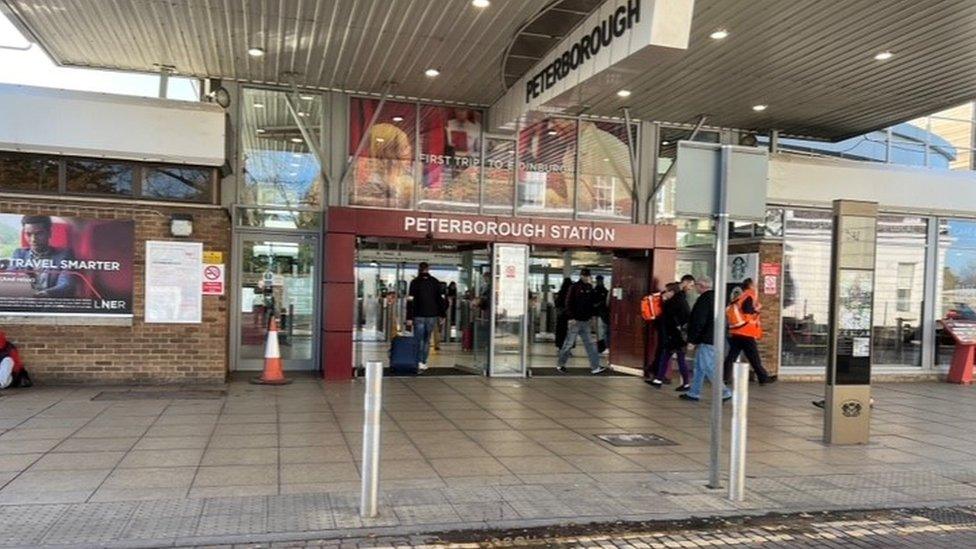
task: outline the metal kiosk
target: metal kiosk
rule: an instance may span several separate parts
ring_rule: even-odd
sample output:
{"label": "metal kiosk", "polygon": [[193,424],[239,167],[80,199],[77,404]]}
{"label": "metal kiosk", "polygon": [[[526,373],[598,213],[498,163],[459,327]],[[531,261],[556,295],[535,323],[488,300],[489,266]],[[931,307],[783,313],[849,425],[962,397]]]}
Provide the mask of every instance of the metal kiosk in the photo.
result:
{"label": "metal kiosk", "polygon": [[873,300],[876,242],[877,203],[836,199],[833,204],[833,243],[831,266],[828,366],[826,380],[824,442],[831,444],[866,444],[869,438],[870,424]]}

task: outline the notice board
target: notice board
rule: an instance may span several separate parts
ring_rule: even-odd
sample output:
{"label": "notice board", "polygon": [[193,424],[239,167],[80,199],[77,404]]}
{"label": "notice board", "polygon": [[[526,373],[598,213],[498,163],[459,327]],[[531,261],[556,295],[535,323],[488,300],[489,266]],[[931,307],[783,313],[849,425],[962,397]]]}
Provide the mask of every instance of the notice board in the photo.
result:
{"label": "notice board", "polygon": [[199,242],[155,241],[146,241],[145,294],[145,323],[202,323],[202,268],[203,245]]}

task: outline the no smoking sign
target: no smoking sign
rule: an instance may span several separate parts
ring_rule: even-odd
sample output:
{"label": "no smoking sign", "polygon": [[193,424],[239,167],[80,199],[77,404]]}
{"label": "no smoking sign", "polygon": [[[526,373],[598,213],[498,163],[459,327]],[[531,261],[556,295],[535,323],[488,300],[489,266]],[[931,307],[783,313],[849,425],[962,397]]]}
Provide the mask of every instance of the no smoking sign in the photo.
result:
{"label": "no smoking sign", "polygon": [[225,277],[224,264],[205,264],[203,268],[202,295],[224,295]]}

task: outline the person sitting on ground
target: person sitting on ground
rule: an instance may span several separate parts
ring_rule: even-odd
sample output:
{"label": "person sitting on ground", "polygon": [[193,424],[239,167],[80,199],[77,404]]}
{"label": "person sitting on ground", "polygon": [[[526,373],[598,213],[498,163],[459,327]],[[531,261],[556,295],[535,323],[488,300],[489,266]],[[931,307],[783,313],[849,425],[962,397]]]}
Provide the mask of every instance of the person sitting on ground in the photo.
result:
{"label": "person sitting on ground", "polygon": [[7,339],[4,332],[0,330],[0,389],[4,389],[10,387],[31,387],[32,383],[15,345]]}

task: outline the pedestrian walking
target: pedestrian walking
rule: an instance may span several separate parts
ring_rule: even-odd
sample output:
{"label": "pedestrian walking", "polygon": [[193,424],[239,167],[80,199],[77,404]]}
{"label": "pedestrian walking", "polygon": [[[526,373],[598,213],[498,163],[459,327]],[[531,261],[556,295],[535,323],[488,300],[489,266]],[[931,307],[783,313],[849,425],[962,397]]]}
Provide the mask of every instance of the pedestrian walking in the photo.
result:
{"label": "pedestrian walking", "polygon": [[429,273],[429,265],[425,262],[421,262],[418,267],[418,276],[412,280],[409,286],[407,301],[407,327],[412,328],[414,337],[417,341],[417,364],[419,372],[426,370],[429,353],[431,337],[445,308],[445,299],[440,282]]}
{"label": "pedestrian walking", "polygon": [[568,315],[566,309],[566,302],[570,289],[573,284],[571,278],[565,277],[560,288],[557,292],[554,298],[554,306],[556,310],[556,316],[555,337],[554,341],[557,351],[561,349],[566,337],[568,326]]}
{"label": "pedestrian walking", "polygon": [[690,313],[686,296],[679,283],[668,283],[663,297],[663,314],[657,321],[660,325],[660,336],[659,344],[664,352],[659,353],[655,376],[648,383],[657,388],[661,387],[669,377],[671,357],[676,356],[682,383],[676,390],[680,392],[688,390],[691,378],[686,362],[685,349],[687,344],[681,329],[687,324]]}
{"label": "pedestrian walking", "polygon": [[600,364],[600,357],[592,337],[594,311],[593,290],[591,283],[591,271],[587,268],[583,268],[580,272],[579,280],[570,287],[566,299],[566,311],[569,318],[567,325],[567,334],[559,353],[557,361],[557,370],[563,373],[567,372],[566,363],[577,337],[581,339],[589,359],[591,374],[600,374],[607,369]]}
{"label": "pedestrian walking", "polygon": [[[688,326],[688,340],[690,344],[695,345],[695,352],[693,376],[688,391],[679,395],[680,399],[691,401],[700,401],[703,382],[716,383],[716,359],[714,345],[714,292],[711,288],[712,283],[710,278],[702,276],[696,282],[699,295],[691,311]],[[732,395],[731,391],[726,385],[723,389],[723,401],[730,399]]]}
{"label": "pedestrian walking", "polygon": [[729,328],[729,350],[724,363],[724,378],[728,384],[731,378],[733,365],[741,353],[745,355],[761,386],[777,381],[777,376],[770,376],[763,366],[756,342],[762,337],[762,330],[760,320],[760,312],[761,308],[752,278],[747,278],[741,283],[742,293],[731,301],[727,315],[730,319]]}

